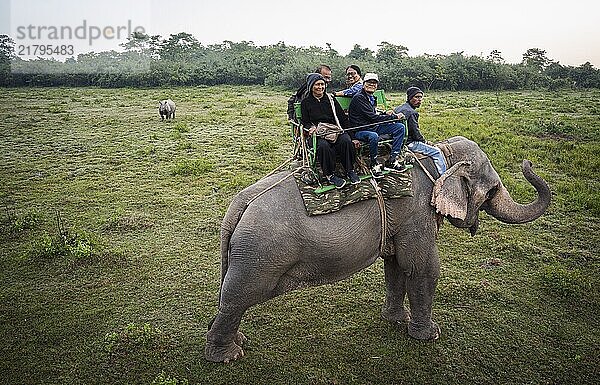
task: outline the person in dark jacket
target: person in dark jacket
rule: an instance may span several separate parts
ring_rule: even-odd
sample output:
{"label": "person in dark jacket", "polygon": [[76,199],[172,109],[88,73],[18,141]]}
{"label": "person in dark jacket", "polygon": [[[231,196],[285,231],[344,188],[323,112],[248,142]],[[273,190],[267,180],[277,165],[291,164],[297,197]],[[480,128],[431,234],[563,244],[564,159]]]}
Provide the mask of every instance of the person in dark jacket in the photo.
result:
{"label": "person in dark jacket", "polygon": [[[288,105],[287,110],[288,120],[292,121],[296,121],[295,110],[295,103],[301,102],[309,93],[306,82],[304,82],[301,86],[288,100]],[[316,68],[314,72],[322,75],[325,81],[326,87],[331,82],[332,78],[332,72],[331,67],[325,64],[321,64]]]}
{"label": "person in dark jacket", "polygon": [[371,125],[355,132],[354,135],[355,139],[369,143],[370,159],[370,164],[371,172],[375,178],[379,178],[383,177],[383,165],[377,161],[379,135],[386,134],[391,135],[393,140],[391,153],[387,164],[388,168],[397,171],[404,171],[406,168],[401,151],[405,133],[405,126],[397,120],[404,118],[402,114],[393,113],[387,114],[379,114],[376,110],[376,100],[373,94],[377,88],[379,79],[376,73],[366,73],[364,79],[362,90],[353,97],[349,107],[349,119],[352,127]]}
{"label": "person in dark jacket", "polygon": [[395,108],[393,112],[401,113],[406,117],[408,126],[407,145],[408,149],[414,152],[418,152],[431,157],[433,160],[440,176],[446,171],[447,166],[444,157],[439,149],[426,141],[419,129],[419,114],[416,110],[421,104],[425,93],[417,87],[409,87],[407,90],[407,102]]}
{"label": "person in dark jacket", "polygon": [[[339,103],[330,95],[325,93],[325,80],[323,76],[316,73],[307,75],[307,88],[311,92],[301,101],[302,124],[308,135],[312,135],[317,129],[319,123],[336,124],[345,130],[349,127],[348,119]],[[346,180],[334,175],[336,157],[339,157],[348,177],[352,184],[357,184],[361,182],[354,168],[356,154],[355,149],[349,134],[342,132],[335,141],[331,142],[322,137],[318,137],[316,153],[324,175],[331,184],[340,189],[345,186]]]}

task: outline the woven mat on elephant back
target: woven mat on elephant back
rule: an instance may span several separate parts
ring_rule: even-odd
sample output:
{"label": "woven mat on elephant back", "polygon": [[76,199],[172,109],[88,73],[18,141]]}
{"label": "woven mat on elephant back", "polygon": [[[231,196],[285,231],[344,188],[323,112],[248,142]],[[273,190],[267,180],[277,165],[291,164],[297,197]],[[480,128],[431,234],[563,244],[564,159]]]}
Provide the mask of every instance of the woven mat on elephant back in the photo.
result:
{"label": "woven mat on elephant back", "polygon": [[[319,185],[310,185],[304,182],[301,174],[295,174],[295,179],[302,196],[308,215],[311,216],[331,213],[339,210],[343,207],[361,201],[369,199],[375,199],[377,194],[369,179],[362,180],[360,184],[354,185],[348,183],[341,189],[334,189],[320,194],[314,193]],[[413,195],[412,190],[412,184],[410,170],[400,173],[391,173],[387,174],[382,178],[376,181],[385,199],[398,198]]]}

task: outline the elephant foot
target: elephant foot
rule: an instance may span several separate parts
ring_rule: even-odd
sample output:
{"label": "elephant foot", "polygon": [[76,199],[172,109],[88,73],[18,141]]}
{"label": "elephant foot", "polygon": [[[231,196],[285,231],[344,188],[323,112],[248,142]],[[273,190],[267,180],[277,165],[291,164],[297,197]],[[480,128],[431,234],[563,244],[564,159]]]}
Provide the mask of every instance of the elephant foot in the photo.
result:
{"label": "elephant foot", "polygon": [[215,362],[219,362],[228,363],[236,360],[243,357],[244,355],[243,349],[240,346],[233,342],[229,344],[224,346],[213,343],[207,341],[205,349],[205,357],[208,361]]}
{"label": "elephant foot", "polygon": [[389,308],[384,305],[381,315],[384,320],[391,322],[402,323],[409,322],[411,318],[410,312],[407,308],[403,306],[402,308],[396,309]]}
{"label": "elephant foot", "polygon": [[221,362],[228,363],[244,357],[244,352],[241,346],[248,341],[247,337],[241,332],[237,331],[233,337],[224,338],[220,338],[214,335],[210,336],[210,331],[207,336],[207,340],[205,348],[205,357],[208,361],[215,362]]}
{"label": "elephant foot", "polygon": [[441,335],[441,331],[439,327],[435,322],[430,320],[427,324],[419,324],[415,322],[410,322],[408,326],[408,335],[416,339],[423,340],[437,340]]}

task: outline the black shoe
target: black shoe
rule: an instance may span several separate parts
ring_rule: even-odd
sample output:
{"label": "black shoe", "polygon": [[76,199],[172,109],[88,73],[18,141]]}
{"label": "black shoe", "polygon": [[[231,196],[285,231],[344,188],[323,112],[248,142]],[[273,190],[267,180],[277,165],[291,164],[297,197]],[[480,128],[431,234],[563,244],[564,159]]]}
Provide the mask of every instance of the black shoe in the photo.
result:
{"label": "black shoe", "polygon": [[354,170],[350,170],[347,174],[349,179],[350,179],[351,184],[354,185],[359,184],[361,181],[359,177],[355,171]]}
{"label": "black shoe", "polygon": [[401,172],[406,171],[407,167],[403,159],[401,160],[397,158],[391,158],[387,167],[386,168],[392,171]]}
{"label": "black shoe", "polygon": [[346,181],[343,179],[335,175],[331,175],[327,177],[328,182],[333,185],[338,189],[339,189],[343,188],[346,184]]}
{"label": "black shoe", "polygon": [[374,179],[379,179],[384,177],[383,170],[383,165],[382,165],[379,163],[375,163],[375,165],[371,167],[370,171]]}

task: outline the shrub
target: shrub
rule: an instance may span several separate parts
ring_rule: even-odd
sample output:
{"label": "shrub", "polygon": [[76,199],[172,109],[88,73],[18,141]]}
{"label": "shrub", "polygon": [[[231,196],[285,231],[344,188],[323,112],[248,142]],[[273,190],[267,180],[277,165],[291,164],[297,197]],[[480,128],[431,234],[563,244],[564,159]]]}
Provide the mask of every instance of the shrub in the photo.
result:
{"label": "shrub", "polygon": [[89,234],[85,232],[70,233],[63,230],[59,236],[52,236],[45,233],[42,237],[34,246],[34,255],[44,259],[66,258],[76,260],[90,259],[98,250],[98,245],[94,238]]}
{"label": "shrub", "polygon": [[63,226],[63,224],[60,212],[57,209],[56,213],[57,227],[57,231],[56,235],[45,234],[38,240],[34,243],[33,252],[33,256],[47,260],[59,258],[66,258],[78,261],[88,259],[99,251],[98,243],[92,235],[83,231],[71,231]]}

